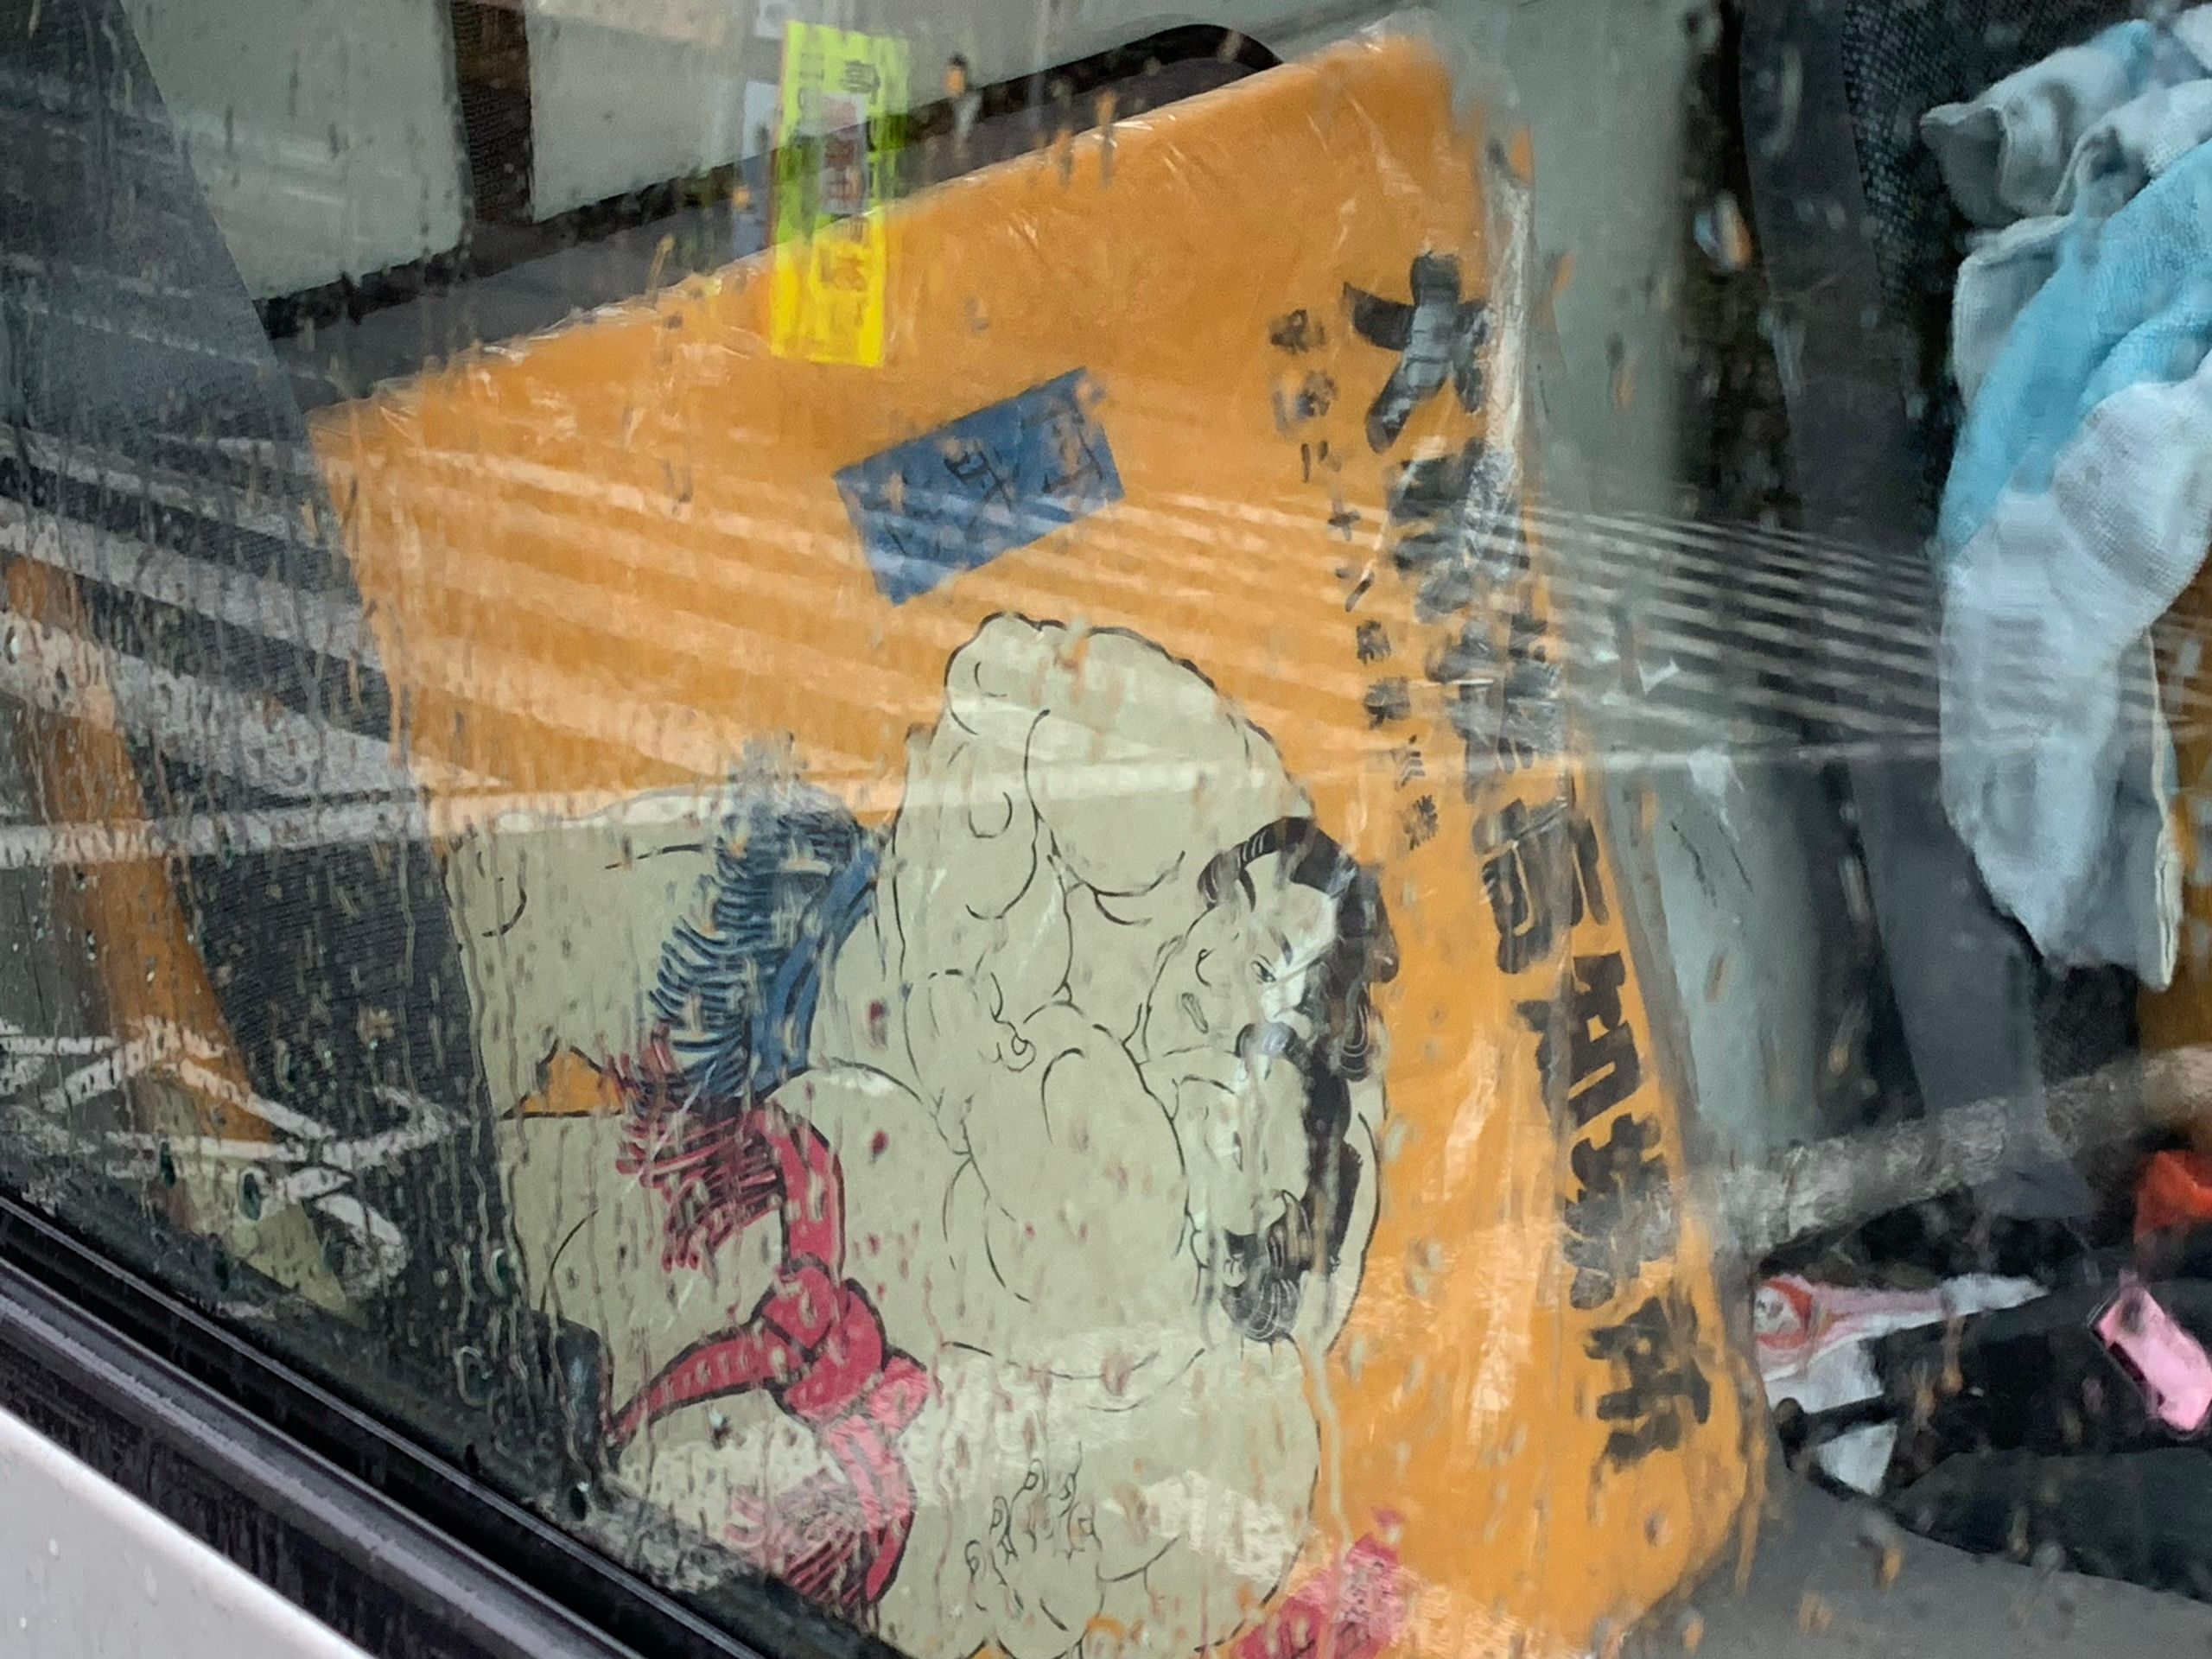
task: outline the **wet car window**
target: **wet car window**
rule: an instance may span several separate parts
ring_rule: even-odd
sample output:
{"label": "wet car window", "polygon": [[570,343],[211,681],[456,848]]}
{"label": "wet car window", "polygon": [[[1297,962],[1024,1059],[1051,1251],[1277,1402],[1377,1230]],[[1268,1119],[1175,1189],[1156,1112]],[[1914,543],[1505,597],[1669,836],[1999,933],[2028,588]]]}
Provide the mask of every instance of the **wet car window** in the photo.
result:
{"label": "wet car window", "polygon": [[1545,1654],[1993,1643],[2025,1620],[2064,1652],[2203,1640],[2212,1325],[2202,555],[2212,533],[2212,15],[2064,0],[1318,7],[1255,0],[1173,20],[1124,1],[18,0],[0,8],[0,1190],[456,1468],[774,1653],[793,1609],[918,1659]]}

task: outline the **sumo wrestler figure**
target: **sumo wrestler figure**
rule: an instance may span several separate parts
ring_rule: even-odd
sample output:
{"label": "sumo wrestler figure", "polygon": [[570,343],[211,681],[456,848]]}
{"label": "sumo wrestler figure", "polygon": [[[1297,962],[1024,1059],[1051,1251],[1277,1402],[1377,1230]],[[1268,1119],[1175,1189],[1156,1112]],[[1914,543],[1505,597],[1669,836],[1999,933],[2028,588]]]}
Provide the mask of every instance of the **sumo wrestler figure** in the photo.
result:
{"label": "sumo wrestler figure", "polygon": [[603,1440],[612,1478],[919,1659],[963,1659],[989,1644],[1014,1659],[1056,1659],[1081,1645],[1184,1656],[1228,1638],[1256,1617],[1305,1542],[1320,1455],[1310,1375],[1351,1311],[1375,1217],[1384,1057],[1370,994],[1395,969],[1391,935],[1374,880],[1325,832],[1272,745],[1195,670],[1136,636],[998,616],[950,658],[941,718],[910,740],[902,804],[887,832],[869,833],[832,796],[772,771],[741,778],[699,826],[645,838],[588,833],[464,845],[449,863],[487,1068],[516,1108],[501,1129],[512,1222],[527,1286],[550,1315],[595,1333]]}

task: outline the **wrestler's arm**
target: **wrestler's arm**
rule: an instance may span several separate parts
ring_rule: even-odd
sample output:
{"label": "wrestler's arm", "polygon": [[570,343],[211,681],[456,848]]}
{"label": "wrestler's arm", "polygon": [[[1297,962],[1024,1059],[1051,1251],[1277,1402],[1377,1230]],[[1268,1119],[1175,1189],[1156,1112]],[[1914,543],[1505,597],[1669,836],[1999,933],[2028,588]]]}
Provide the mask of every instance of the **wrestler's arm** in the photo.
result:
{"label": "wrestler's arm", "polygon": [[1024,1024],[1016,1065],[980,1076],[966,1122],[967,1149],[990,1200],[986,1235],[994,1265],[1008,1288],[1028,1300],[1096,1299],[1108,1313],[1138,1284],[1154,1283],[1180,1247],[1187,1198],[1179,1147],[1163,1105],[1148,1093],[1124,1048],[1072,1008],[1055,1004]]}
{"label": "wrestler's arm", "polygon": [[[1077,634],[1056,624],[1035,627],[1032,652],[1051,651],[1059,671],[1039,677],[1046,690],[1025,740],[1027,792],[1058,858],[1081,883],[1103,894],[1194,907],[1196,873],[1208,858],[1273,819],[1304,810],[1271,747],[1195,670],[1143,639],[1114,630]],[[978,637],[977,645],[993,639],[994,622]]]}
{"label": "wrestler's arm", "polygon": [[1192,669],[1136,636],[1002,616],[988,620],[948,664],[944,716],[929,737],[915,743],[906,804],[897,835],[900,912],[918,944],[908,963],[990,980],[976,995],[1014,1025],[1049,1000],[1067,1000],[1125,1039],[1135,1027],[1162,948],[1186,929],[1202,905],[1197,874],[1211,857],[1269,821],[1305,810],[1269,744]]}
{"label": "wrestler's arm", "polygon": [[1022,787],[1020,749],[1007,747],[1002,725],[969,730],[949,720],[911,746],[906,799],[892,833],[887,870],[891,892],[889,954],[905,996],[904,1035],[917,1079],[934,1109],[956,1108],[948,1116],[947,1135],[957,1140],[959,1117],[979,1070],[1004,1066],[1020,1021],[1055,995],[1066,977],[1071,944],[1065,900],[1041,827]]}

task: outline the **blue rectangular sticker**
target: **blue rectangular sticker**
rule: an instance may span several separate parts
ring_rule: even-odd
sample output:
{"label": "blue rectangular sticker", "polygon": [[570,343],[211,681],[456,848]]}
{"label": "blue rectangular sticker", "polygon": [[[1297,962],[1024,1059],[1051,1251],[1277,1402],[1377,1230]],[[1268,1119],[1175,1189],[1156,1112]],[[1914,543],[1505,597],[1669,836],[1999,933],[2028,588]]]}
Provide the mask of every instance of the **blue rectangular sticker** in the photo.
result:
{"label": "blue rectangular sticker", "polygon": [[1086,370],[1076,370],[838,471],[836,479],[880,588],[893,602],[902,602],[1122,499],[1122,486],[1106,434],[1093,416],[1103,393]]}

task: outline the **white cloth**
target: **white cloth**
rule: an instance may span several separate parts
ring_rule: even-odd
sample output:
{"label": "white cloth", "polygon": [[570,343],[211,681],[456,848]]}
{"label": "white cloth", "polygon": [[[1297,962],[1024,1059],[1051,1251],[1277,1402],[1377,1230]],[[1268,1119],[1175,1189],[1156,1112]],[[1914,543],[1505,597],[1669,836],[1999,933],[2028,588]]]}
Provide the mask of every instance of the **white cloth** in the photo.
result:
{"label": "white cloth", "polygon": [[2005,79],[1975,100],[1929,111],[1922,129],[1960,209],[1981,228],[1954,294],[1951,365],[1967,404],[1935,540],[1945,601],[1941,660],[1944,801],[1999,905],[2020,920],[2046,959],[2065,963],[2123,963],[2153,986],[2170,981],[2179,928],[2179,853],[2172,819],[2173,762],[2146,632],[2194,577],[2212,533],[2212,5],[2161,23],[2126,22]]}
{"label": "white cloth", "polygon": [[[2046,1294],[2035,1281],[1974,1274],[1954,1278],[1927,1292],[1834,1287],[1789,1274],[1764,1281],[1754,1295],[1753,1324],[1761,1377],[1770,1406],[1788,1399],[1812,1414],[1878,1397],[1882,1387],[1873,1360],[1872,1343],[1883,1335],[1979,1313],[2020,1306]],[[1895,1423],[1868,1423],[1847,1430],[1818,1448],[1815,1459],[1832,1478],[1863,1493],[1879,1492],[1897,1436]]]}
{"label": "white cloth", "polygon": [[1944,802],[1995,895],[2056,960],[2125,962],[2153,986],[2168,982],[2178,944],[2181,863],[2170,806],[2176,791],[2171,747],[2159,708],[2147,631],[2184,588],[2212,534],[2212,364],[2183,383],[2131,386],[2098,405],[2056,464],[2046,491],[2005,491],[1984,528],[1960,553],[1946,579],[1941,675]]}
{"label": "white cloth", "polygon": [[2084,161],[2083,141],[2145,92],[2187,84],[2202,74],[2197,66],[2212,62],[2212,6],[2182,12],[2162,28],[2142,22],[2120,25],[2088,43],[2063,50],[1998,81],[1974,100],[1935,107],[1920,123],[1953,200],[1970,222],[1984,229],[1999,229],[2018,220],[2067,210],[2060,193]]}
{"label": "white cloth", "polygon": [[[2212,79],[2197,79],[2152,89],[2106,113],[2076,137],[2063,167],[2049,164],[2055,141],[2048,138],[2003,161],[2002,200],[2032,202],[2017,219],[1977,233],[1956,279],[1950,329],[1951,366],[1966,402],[1974,401],[1987,368],[2029,301],[2056,270],[2063,235],[2076,216],[2105,219],[2196,147],[2212,139]],[[1996,179],[1977,177],[1989,149],[1972,133],[1972,118],[1995,113],[1978,105],[1942,106],[1923,118],[1923,130],[1955,194],[1986,199],[2001,194]]]}

